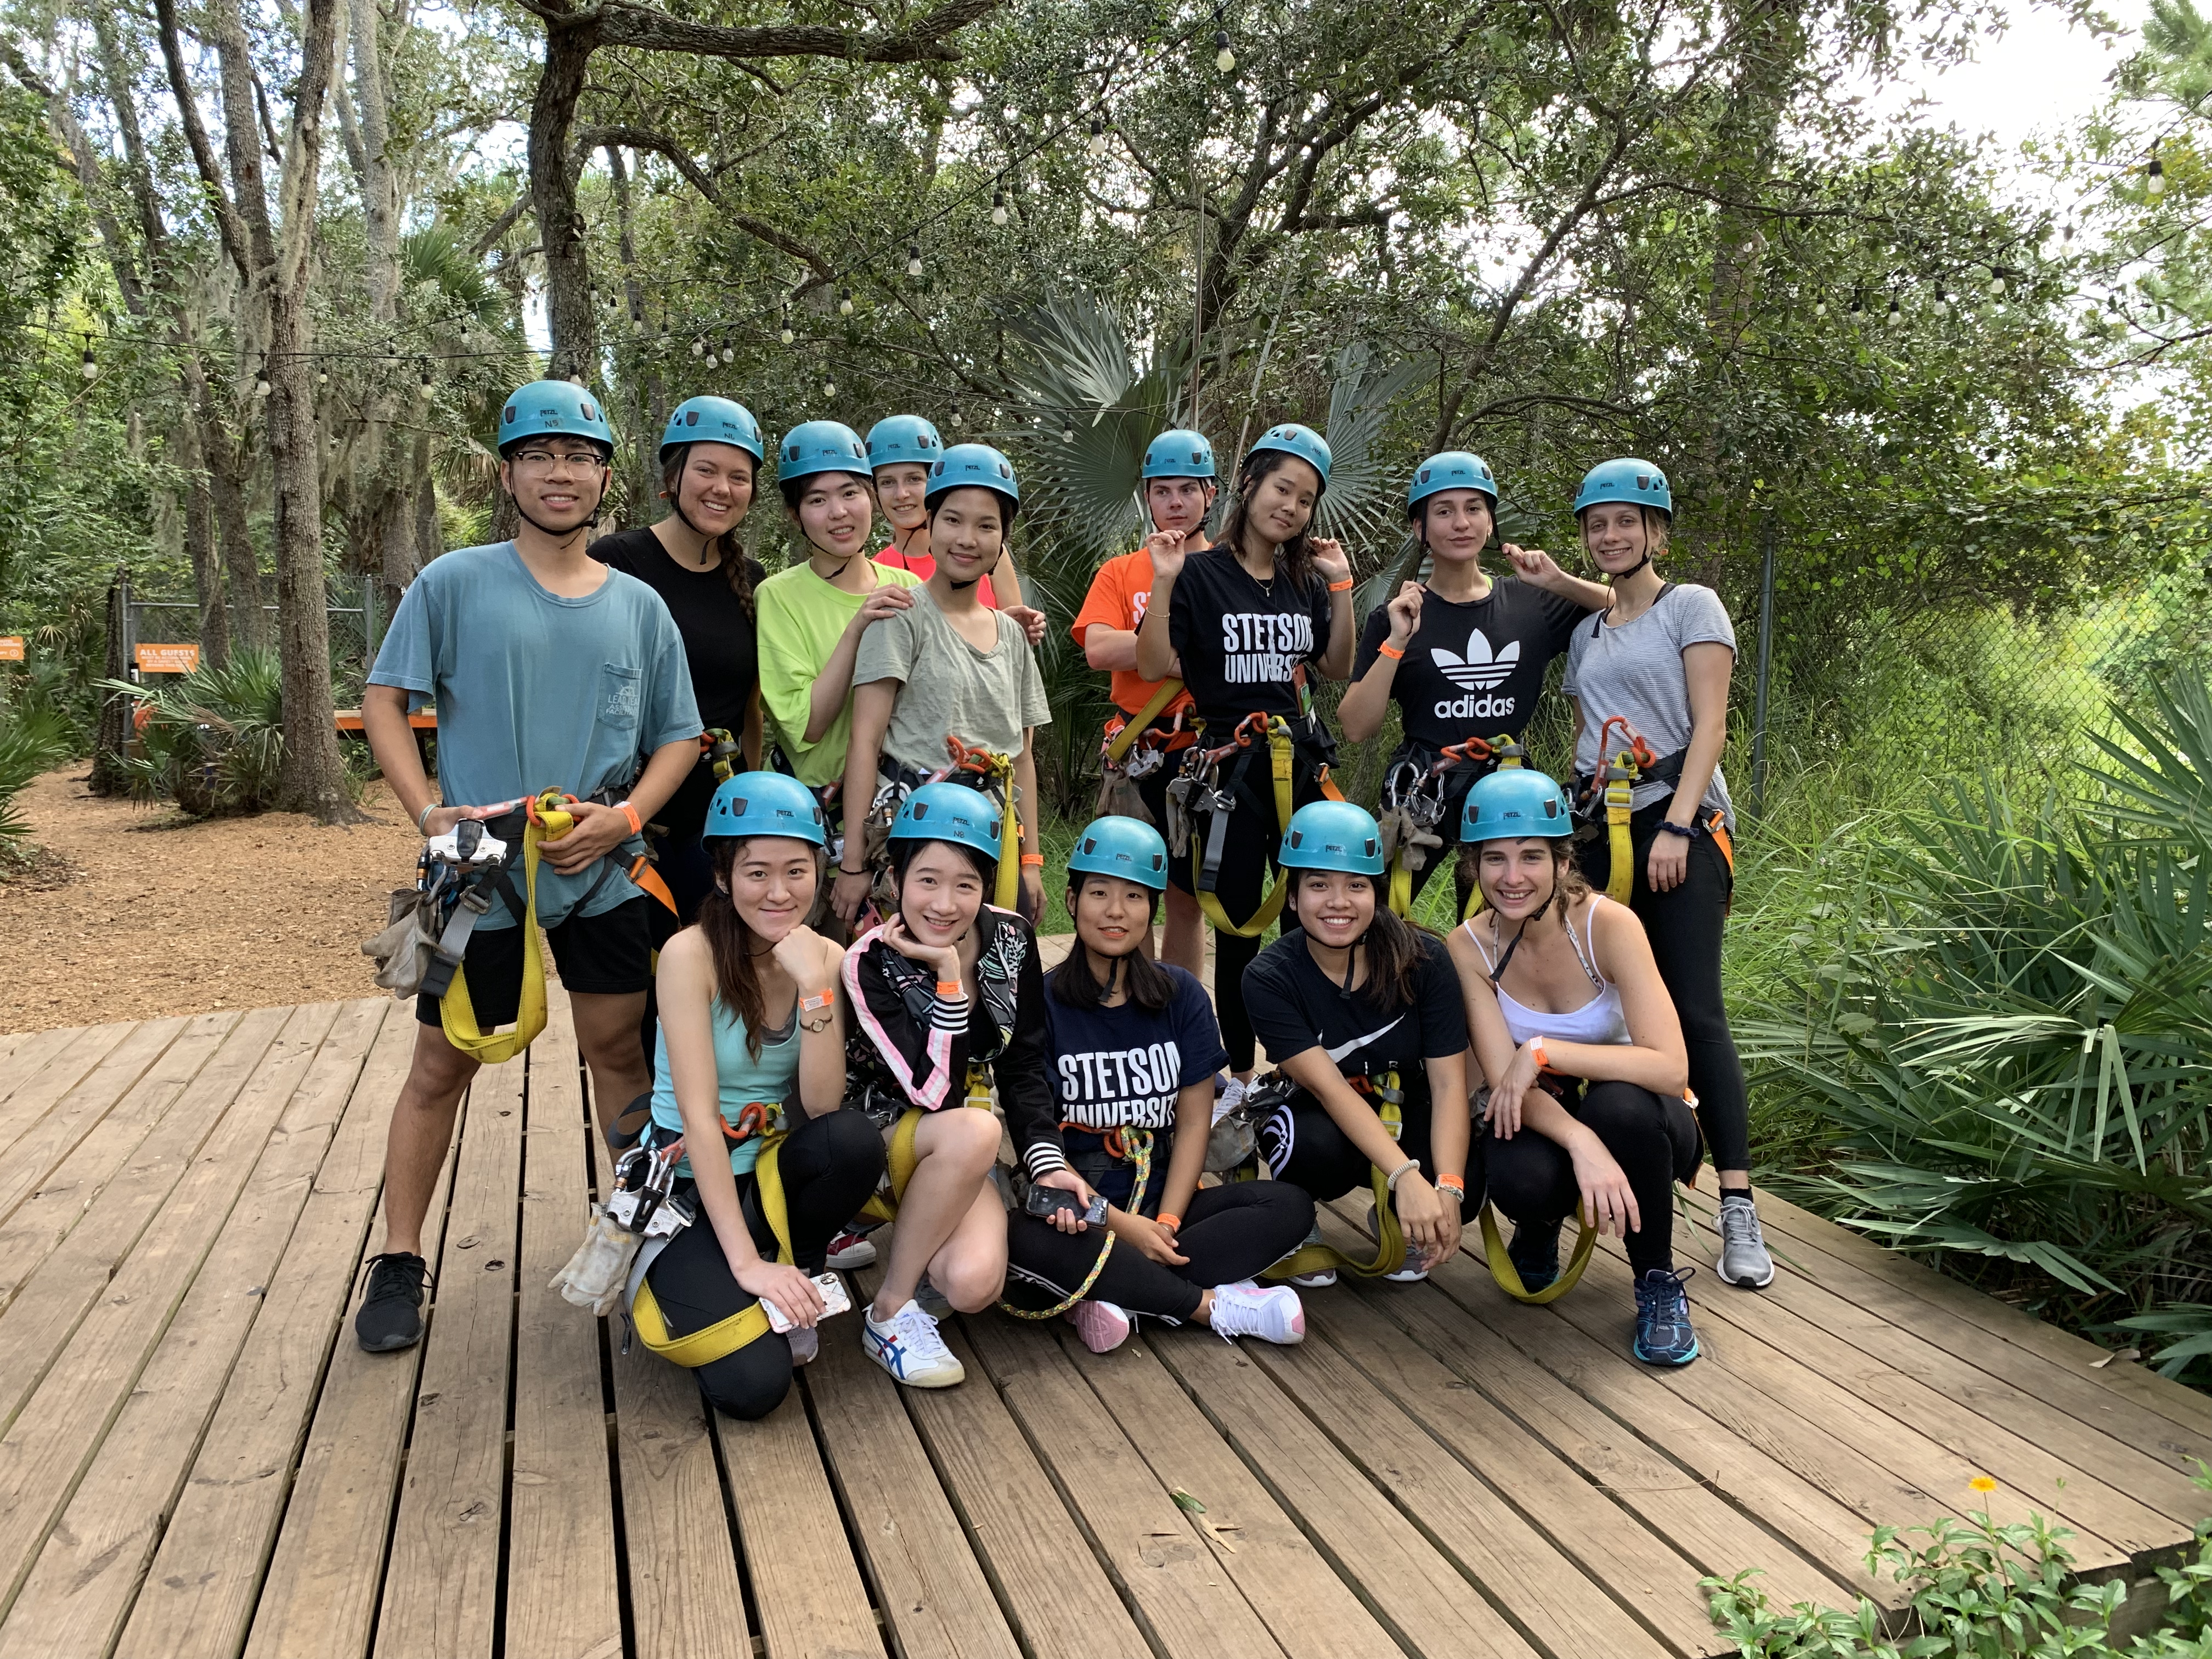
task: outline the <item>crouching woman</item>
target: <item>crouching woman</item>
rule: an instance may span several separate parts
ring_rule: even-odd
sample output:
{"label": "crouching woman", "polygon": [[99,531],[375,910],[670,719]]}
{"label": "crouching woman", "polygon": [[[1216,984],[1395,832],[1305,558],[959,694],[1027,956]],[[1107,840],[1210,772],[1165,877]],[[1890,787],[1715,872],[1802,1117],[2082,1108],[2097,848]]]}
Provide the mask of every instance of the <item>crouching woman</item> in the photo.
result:
{"label": "crouching woman", "polygon": [[1571,861],[1570,808],[1559,784],[1541,773],[1517,769],[1497,771],[1474,784],[1463,807],[1461,843],[1474,851],[1485,909],[1455,930],[1448,943],[1464,993],[1474,1049],[1490,1088],[1486,1127],[1476,1139],[1490,1201],[1516,1225],[1506,1254],[1526,1295],[1535,1296],[1558,1281],[1560,1225],[1571,1212],[1622,1239],[1635,1279],[1635,1357],[1651,1365],[1680,1366],[1697,1358],[1699,1347],[1672,1252],[1673,1183],[1693,1179],[1702,1154],[1698,1123],[1684,1097],[1687,1073],[1683,1032],[1638,918],[1626,907],[1592,892]]}
{"label": "crouching woman", "polygon": [[[755,771],[724,781],[711,799],[703,835],[714,878],[696,924],[675,934],[661,954],[659,972],[659,1028],[651,1124],[643,1144],[663,1158],[681,1148],[674,1189],[697,1217],[632,1277],[632,1315],[650,1347],[694,1370],[707,1401],[732,1418],[759,1419],[775,1409],[787,1392],[793,1367],[815,1357],[823,1298],[808,1275],[821,1272],[829,1240],[873,1190],[884,1164],[883,1144],[862,1114],[841,1109],[846,1079],[836,986],[840,948],[805,926],[820,884],[827,843],[819,807],[805,787],[781,775]],[[786,1335],[770,1329],[763,1304],[771,1303],[795,1327]]]}
{"label": "crouching woman", "polygon": [[[1167,877],[1167,847],[1158,830],[1131,817],[1106,817],[1086,827],[1070,857],[1066,903],[1075,925],[1077,948],[1044,981],[1052,1077],[1057,1086],[1056,1115],[1017,1122],[1017,1150],[1037,1190],[1073,1194],[1078,1205],[1042,1218],[1025,1207],[1010,1218],[1007,1310],[1025,1318],[1066,1315],[1093,1352],[1109,1352],[1128,1337],[1135,1315],[1205,1324],[1226,1339],[1247,1334],[1284,1344],[1303,1340],[1304,1312],[1294,1290],[1258,1287],[1253,1278],[1297,1246],[1312,1223],[1312,1203],[1300,1189],[1278,1181],[1237,1182],[1200,1190],[1218,1069],[1228,1059],[1203,985],[1183,968],[1155,963],[1143,951]],[[1101,1227],[1084,1219],[1097,1196],[1109,1205]]]}

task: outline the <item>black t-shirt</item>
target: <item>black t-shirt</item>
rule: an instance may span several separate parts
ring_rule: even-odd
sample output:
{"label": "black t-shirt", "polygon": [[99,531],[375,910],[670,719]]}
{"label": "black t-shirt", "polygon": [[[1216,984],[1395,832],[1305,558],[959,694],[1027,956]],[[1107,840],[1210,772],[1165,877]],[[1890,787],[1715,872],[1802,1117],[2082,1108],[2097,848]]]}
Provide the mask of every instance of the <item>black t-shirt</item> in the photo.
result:
{"label": "black t-shirt", "polygon": [[[1493,580],[1490,594],[1480,602],[1453,603],[1425,592],[1418,630],[1408,641],[1393,679],[1392,695],[1400,706],[1407,740],[1436,751],[1471,738],[1522,733],[1534,712],[1548,662],[1567,651],[1575,623],[1590,614],[1572,602],[1512,579]],[[1390,632],[1387,606],[1376,606],[1365,619],[1353,671],[1355,683],[1370,670]]]}
{"label": "black t-shirt", "polygon": [[[591,556],[643,581],[661,596],[683,640],[696,700],[703,727],[722,727],[742,739],[747,708],[758,681],[757,636],[754,618],[732,588],[721,565],[703,573],[678,566],[648,527],[599,537],[586,549]],[[687,776],[659,816],[676,835],[696,836],[702,826],[714,785],[711,769],[702,765]],[[745,568],[752,587],[765,580],[765,570],[749,558]]]}
{"label": "black t-shirt", "polygon": [[1294,933],[1269,945],[1247,968],[1242,979],[1245,1006],[1255,1033],[1268,1054],[1278,1060],[1320,1046],[1357,1087],[1395,1068],[1405,1092],[1404,1115],[1409,1120],[1427,1115],[1430,1095],[1424,1061],[1459,1054],[1469,1046],[1461,985],[1443,942],[1430,934],[1418,934],[1421,957],[1414,973],[1414,995],[1410,1006],[1384,1006],[1372,994],[1371,982],[1347,994],[1314,963],[1304,933]]}
{"label": "black t-shirt", "polygon": [[1299,664],[1322,656],[1328,647],[1331,615],[1327,584],[1317,575],[1302,592],[1282,570],[1265,586],[1249,574],[1227,547],[1203,550],[1188,557],[1171,595],[1169,632],[1198,712],[1225,740],[1226,727],[1254,711],[1290,717],[1299,714],[1299,693],[1291,677]]}

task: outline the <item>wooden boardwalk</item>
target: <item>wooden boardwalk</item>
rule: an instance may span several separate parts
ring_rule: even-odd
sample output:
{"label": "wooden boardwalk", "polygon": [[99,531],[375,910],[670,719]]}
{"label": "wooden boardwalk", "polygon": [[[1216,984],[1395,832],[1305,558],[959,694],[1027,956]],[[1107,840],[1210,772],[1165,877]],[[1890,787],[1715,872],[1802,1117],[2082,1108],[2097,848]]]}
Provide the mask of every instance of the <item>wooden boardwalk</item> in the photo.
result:
{"label": "wooden boardwalk", "polygon": [[1884,1593],[1862,1573],[1865,1533],[1978,1506],[2062,1516],[2088,1571],[2138,1573],[2211,1505],[2184,1472],[2212,1452],[2209,1402],[1972,1291],[1783,1205],[1764,1206],[1786,1269],[1765,1295],[1692,1281],[1706,1359],[1662,1376],[1626,1358],[1627,1269],[1607,1250],[1577,1292],[1544,1310],[1510,1305],[1468,1255],[1419,1285],[1315,1292],[1304,1346],[1227,1346],[1203,1330],[1150,1331],[1111,1357],[1089,1355],[1067,1327],[974,1317],[951,1335],[971,1380],[944,1393],[902,1391],[861,1358],[852,1317],[826,1326],[822,1358],[771,1419],[746,1425],[704,1417],[690,1382],[545,1289],[580,1236],[599,1177],[568,1024],[473,1087],[427,1240],[438,1279],[428,1340],[408,1354],[363,1355],[347,1325],[362,1255],[374,1243],[384,1127],[414,1036],[410,1009],[379,1000],[0,1036],[0,1658],[413,1659],[903,1656],[905,1659],[1340,1659],[1401,1655],[1651,1659],[1717,1652],[1696,1582],[1759,1565],[1783,1600]]}

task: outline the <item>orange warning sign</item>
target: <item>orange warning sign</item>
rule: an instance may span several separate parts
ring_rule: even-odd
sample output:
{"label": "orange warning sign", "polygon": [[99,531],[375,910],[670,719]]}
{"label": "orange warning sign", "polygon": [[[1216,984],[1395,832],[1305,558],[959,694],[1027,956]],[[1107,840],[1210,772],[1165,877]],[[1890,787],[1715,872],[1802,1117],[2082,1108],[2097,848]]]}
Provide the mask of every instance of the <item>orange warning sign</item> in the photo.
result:
{"label": "orange warning sign", "polygon": [[196,671],[199,664],[199,647],[194,643],[142,643],[137,646],[135,653],[136,665],[143,672],[173,673],[189,673]]}
{"label": "orange warning sign", "polygon": [[0,635],[0,661],[11,661],[19,662],[26,660],[26,641],[23,635]]}

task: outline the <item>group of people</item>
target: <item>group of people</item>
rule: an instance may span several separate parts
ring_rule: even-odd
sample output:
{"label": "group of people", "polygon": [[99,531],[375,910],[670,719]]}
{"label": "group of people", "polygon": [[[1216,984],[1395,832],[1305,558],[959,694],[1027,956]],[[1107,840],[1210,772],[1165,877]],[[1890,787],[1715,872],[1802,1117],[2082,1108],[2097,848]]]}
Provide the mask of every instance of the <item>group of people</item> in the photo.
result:
{"label": "group of people", "polygon": [[[372,1352],[419,1341],[428,1274],[420,1235],[461,1096],[499,1027],[529,1019],[543,930],[566,990],[609,1153],[656,1217],[616,1299],[646,1346],[691,1370],[718,1410],[749,1419],[775,1409],[842,1288],[824,1269],[878,1269],[858,1323],[866,1352],[905,1384],[946,1387],[964,1374],[939,1325],[951,1310],[1066,1319],[1101,1352],[1146,1318],[1295,1343],[1308,1292],[1346,1272],[1417,1280],[1454,1252],[1477,1214],[1501,1285],[1533,1302],[1570,1287],[1598,1233],[1619,1236],[1635,1273],[1635,1355],[1680,1366],[1699,1352],[1674,1248],[1674,1187],[1717,1165],[1720,1277],[1758,1287],[1774,1274],[1751,1200],[1746,1090],[1720,996],[1734,817],[1720,769],[1735,638],[1714,592],[1659,577],[1674,503],[1662,471],[1634,458],[1594,468],[1573,503],[1595,583],[1509,544],[1510,575],[1485,569],[1499,487],[1480,457],[1450,451],[1424,461],[1406,491],[1419,575],[1360,619],[1346,550],[1312,529],[1331,471],[1326,440],[1295,422],[1270,427],[1238,462],[1218,533],[1215,453],[1196,431],[1161,433],[1141,465],[1147,538],[1101,567],[1071,630],[1120,711],[1101,736],[1107,788],[1066,866],[1072,948],[1047,972],[1034,930],[1045,897],[1034,735],[1053,718],[1034,655],[1047,627],[1007,556],[1021,489],[1007,456],[898,414],[869,430],[807,421],[769,449],[742,404],[700,396],[676,409],[661,442],[659,521],[594,539],[614,440],[585,387],[540,380],[502,408],[498,453],[516,534],[431,562],[405,594],[368,679],[363,723],[392,790],[435,849],[465,822],[522,849],[460,890],[450,987],[418,999],[419,1042],[389,1131],[384,1250],[373,1259],[356,1331]],[[1380,817],[1342,798],[1315,684],[1346,679],[1336,723],[1356,743],[1400,720]],[[1528,765],[1519,741],[1559,655],[1577,720],[1572,792]],[[736,533],[769,465],[803,554],[772,576],[743,554]],[[1410,920],[1413,900],[1456,845],[1459,925],[1442,937]],[[1322,1229],[1316,1205],[1372,1190],[1371,1243]],[[405,718],[428,702],[439,716],[435,794]]]}

